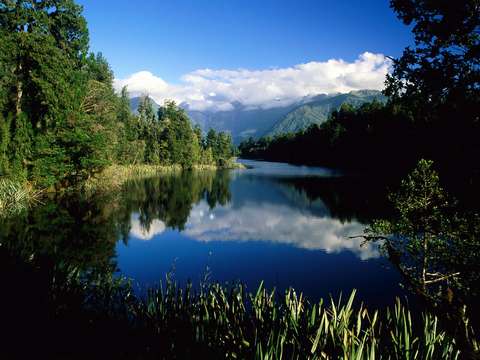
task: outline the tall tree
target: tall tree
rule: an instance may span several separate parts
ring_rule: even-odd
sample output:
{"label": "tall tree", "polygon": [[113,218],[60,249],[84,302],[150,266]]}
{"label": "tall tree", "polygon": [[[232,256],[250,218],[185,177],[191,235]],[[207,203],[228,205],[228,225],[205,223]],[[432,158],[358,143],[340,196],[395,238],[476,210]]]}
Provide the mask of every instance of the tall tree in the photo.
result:
{"label": "tall tree", "polygon": [[390,97],[393,103],[402,107],[406,113],[410,113],[417,126],[416,149],[419,156],[433,159],[449,178],[465,177],[462,182],[466,185],[479,176],[480,170],[477,157],[480,150],[480,3],[476,0],[451,1],[447,0],[391,0],[391,6],[401,20],[407,25],[411,26],[416,45],[405,49],[402,56],[393,62],[393,73],[388,76],[385,93]]}
{"label": "tall tree", "polygon": [[[430,109],[425,116],[437,107],[448,102],[454,106],[457,101],[462,103],[457,105],[467,105],[471,102],[478,102],[480,86],[480,2],[476,0],[465,0],[454,2],[447,0],[391,0],[391,6],[400,18],[406,25],[411,26],[415,41],[415,46],[406,48],[402,56],[394,62],[394,72],[388,76],[386,94],[392,97],[401,97]],[[478,121],[478,110],[474,115]]]}

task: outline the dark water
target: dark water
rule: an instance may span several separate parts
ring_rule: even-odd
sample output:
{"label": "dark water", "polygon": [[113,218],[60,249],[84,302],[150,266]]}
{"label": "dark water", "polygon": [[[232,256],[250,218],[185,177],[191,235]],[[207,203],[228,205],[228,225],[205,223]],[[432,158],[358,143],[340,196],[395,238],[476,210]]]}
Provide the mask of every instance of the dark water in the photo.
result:
{"label": "dark water", "polygon": [[246,170],[195,173],[191,172],[129,182],[122,191],[89,199],[77,196],[46,201],[26,215],[3,224],[1,231],[2,238],[51,256],[62,262],[97,271],[110,271],[132,278],[139,291],[164,279],[167,272],[172,271],[177,282],[184,283],[190,280],[196,285],[206,276],[212,281],[227,282],[241,281],[253,292],[262,280],[268,288],[276,288],[280,294],[290,286],[314,300],[333,294],[348,293],[354,288],[358,289],[359,298],[373,306],[391,305],[394,296],[403,294],[399,286],[400,277],[381,256],[376,244],[361,245],[362,239],[350,239],[349,236],[362,234],[366,221],[385,212],[382,196],[369,181],[361,178],[348,178],[328,169],[300,167],[276,163],[245,161],[250,168]]}

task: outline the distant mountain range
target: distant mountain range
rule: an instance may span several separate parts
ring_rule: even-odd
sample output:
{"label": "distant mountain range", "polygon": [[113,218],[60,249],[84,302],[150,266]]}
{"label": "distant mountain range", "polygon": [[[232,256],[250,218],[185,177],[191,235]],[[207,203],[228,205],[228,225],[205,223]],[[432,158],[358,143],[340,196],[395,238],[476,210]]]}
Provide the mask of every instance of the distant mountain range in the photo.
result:
{"label": "distant mountain range", "polygon": [[251,137],[257,138],[262,136],[269,132],[274,124],[279,120],[283,118],[297,106],[294,104],[289,106],[266,109],[253,109],[245,108],[241,103],[234,103],[234,110],[217,112],[205,111],[198,111],[190,110],[186,107],[187,112],[192,121],[199,124],[203,129],[207,130],[213,128],[218,131],[230,131],[235,143],[239,143],[244,139]]}
{"label": "distant mountain range", "polygon": [[[227,111],[201,111],[191,110],[187,104],[180,104],[187,112],[193,123],[198,124],[205,132],[212,128],[218,131],[229,131],[232,135],[234,142],[238,143],[249,137],[256,138],[267,135],[272,136],[288,132],[294,132],[305,129],[314,124],[320,124],[327,120],[332,111],[337,110],[345,103],[357,106],[367,102],[376,101],[385,102],[386,98],[381,92],[374,90],[359,90],[344,94],[319,95],[305,98],[289,106],[264,109],[255,109],[247,108],[239,103],[234,103],[234,109]],[[136,112],[141,97],[131,98],[131,105],[132,111]],[[152,100],[153,108],[158,109],[159,105]]]}

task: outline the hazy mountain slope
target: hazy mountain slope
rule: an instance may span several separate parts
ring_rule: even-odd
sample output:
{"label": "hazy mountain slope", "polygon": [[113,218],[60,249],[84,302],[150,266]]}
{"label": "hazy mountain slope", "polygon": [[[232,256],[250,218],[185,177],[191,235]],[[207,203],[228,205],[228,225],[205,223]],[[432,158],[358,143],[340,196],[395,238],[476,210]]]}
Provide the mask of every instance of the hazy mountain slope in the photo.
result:
{"label": "hazy mountain slope", "polygon": [[344,104],[350,104],[354,106],[359,106],[367,102],[375,100],[383,102],[386,101],[386,97],[381,94],[381,92],[374,90],[361,90],[343,94],[338,94],[331,96],[316,97],[309,102],[297,107],[277,122],[265,135],[273,136],[284,133],[292,132],[296,132],[307,128],[313,124],[320,124],[327,120],[332,111],[337,110]]}
{"label": "hazy mountain slope", "polygon": [[[190,110],[188,104],[180,104],[186,111],[193,123],[200,125],[201,129],[205,132],[212,128],[218,131],[227,131],[231,133],[236,144],[249,137],[257,138],[266,135],[274,135],[286,132],[293,132],[306,128],[312,124],[319,124],[325,121],[333,110],[338,109],[344,102],[357,106],[375,99],[385,102],[385,98],[380,92],[371,90],[362,90],[346,94],[320,95],[304,98],[293,104],[288,106],[265,109],[260,108],[256,109],[248,108],[239,103],[235,103],[233,109],[228,111],[204,111]],[[131,110],[136,113],[142,97],[133,97],[131,101]],[[160,106],[151,98],[153,106],[156,112]]]}
{"label": "hazy mountain slope", "polygon": [[[299,103],[290,106],[267,109],[249,109],[238,103],[236,103],[233,110],[227,111],[202,111],[190,110],[187,103],[179,106],[185,109],[193,124],[198,124],[205,133],[211,128],[217,131],[226,131],[231,132],[234,142],[238,143],[242,140],[251,136],[256,137],[260,137],[272,127],[278,120],[282,118],[297,106]],[[136,113],[142,97],[133,97],[130,100],[131,110]],[[150,99],[156,112],[160,106],[152,99]]]}
{"label": "hazy mountain slope", "polygon": [[249,137],[259,137],[265,134],[277,121],[285,116],[299,104],[292,105],[285,107],[280,107],[268,109],[248,109],[240,104],[235,104],[235,109],[228,111],[220,111],[216,112],[206,111],[198,111],[190,110],[186,107],[187,112],[193,123],[199,124],[203,131],[207,131],[212,128],[218,131],[229,131],[232,135],[234,142],[237,143]]}
{"label": "hazy mountain slope", "polygon": [[[137,114],[138,107],[142,98],[143,97],[134,97],[130,99],[130,107],[132,111],[136,114]],[[160,106],[160,105],[156,103],[153,99],[150,98],[154,111],[157,112]]]}

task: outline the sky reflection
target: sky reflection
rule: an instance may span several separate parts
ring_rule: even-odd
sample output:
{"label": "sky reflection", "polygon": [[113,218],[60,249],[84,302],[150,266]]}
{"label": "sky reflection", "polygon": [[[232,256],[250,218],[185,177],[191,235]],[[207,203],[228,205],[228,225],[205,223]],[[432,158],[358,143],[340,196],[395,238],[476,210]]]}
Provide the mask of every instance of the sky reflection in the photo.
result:
{"label": "sky reflection", "polygon": [[343,223],[339,220],[328,217],[320,217],[285,206],[269,204],[247,203],[239,208],[227,207],[220,207],[210,210],[206,202],[202,201],[192,209],[184,233],[191,238],[206,242],[213,241],[265,241],[283,244],[288,244],[300,248],[311,250],[323,250],[329,253],[336,253],[347,250],[353,252],[362,260],[379,257],[377,246],[370,243],[365,246],[361,247],[362,239],[350,239],[349,236],[363,234],[364,225],[355,221]]}

